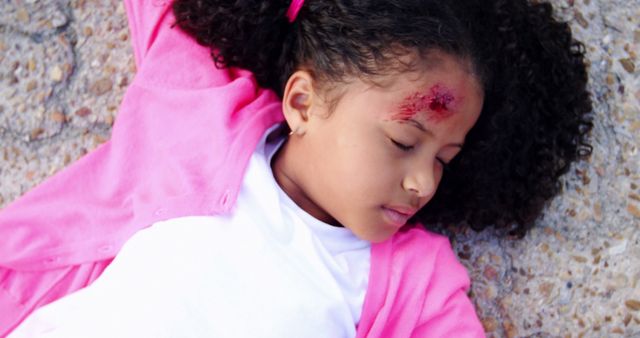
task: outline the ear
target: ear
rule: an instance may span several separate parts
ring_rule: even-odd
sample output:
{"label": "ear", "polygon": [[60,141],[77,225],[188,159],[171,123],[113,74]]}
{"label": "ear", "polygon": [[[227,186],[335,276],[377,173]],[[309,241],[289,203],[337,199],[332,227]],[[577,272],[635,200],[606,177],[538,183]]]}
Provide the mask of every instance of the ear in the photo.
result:
{"label": "ear", "polygon": [[313,78],[308,71],[300,70],[290,76],[285,87],[282,104],[283,112],[288,125],[293,133],[297,135],[304,135],[309,121],[310,113],[314,99]]}

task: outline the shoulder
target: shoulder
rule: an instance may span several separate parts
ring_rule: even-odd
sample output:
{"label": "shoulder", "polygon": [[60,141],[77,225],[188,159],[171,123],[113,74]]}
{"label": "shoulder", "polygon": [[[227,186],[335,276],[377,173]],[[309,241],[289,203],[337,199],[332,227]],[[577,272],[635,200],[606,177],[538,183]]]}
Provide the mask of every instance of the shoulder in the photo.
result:
{"label": "shoulder", "polygon": [[386,313],[384,328],[380,336],[433,337],[483,337],[483,331],[472,304],[467,295],[470,284],[466,268],[459,262],[447,237],[425,230],[421,224],[410,225],[386,241],[375,245],[372,251],[372,283],[379,280],[377,288],[371,288],[369,306],[363,314],[364,323],[368,323],[366,315],[371,315],[376,319],[379,313]]}
{"label": "shoulder", "polygon": [[419,224],[395,235],[392,263],[402,265],[403,275],[414,277],[405,279],[403,287],[413,291],[413,296],[421,299],[421,303],[415,309],[420,313],[411,337],[484,337],[483,329],[472,303],[467,295],[470,285],[467,269],[460,263],[447,237],[426,230]]}
{"label": "shoulder", "polygon": [[408,225],[408,227],[397,233],[392,239],[393,251],[394,255],[400,255],[400,258],[410,258],[417,254],[422,261],[427,260],[432,261],[443,260],[448,260],[452,259],[457,261],[448,237],[425,229],[420,223],[413,225]]}
{"label": "shoulder", "polygon": [[427,230],[420,224],[416,224],[396,234],[392,239],[391,259],[394,266],[404,270],[410,270],[409,274],[422,276],[422,282],[437,288],[443,287],[457,289],[468,289],[470,285],[467,269],[460,263],[452,247],[449,239],[445,236]]}
{"label": "shoulder", "polygon": [[423,225],[419,223],[414,224],[409,224],[394,235],[393,239],[394,243],[399,244],[413,246],[422,246],[426,245],[430,246],[437,245],[444,245],[449,243],[448,237],[425,229]]}

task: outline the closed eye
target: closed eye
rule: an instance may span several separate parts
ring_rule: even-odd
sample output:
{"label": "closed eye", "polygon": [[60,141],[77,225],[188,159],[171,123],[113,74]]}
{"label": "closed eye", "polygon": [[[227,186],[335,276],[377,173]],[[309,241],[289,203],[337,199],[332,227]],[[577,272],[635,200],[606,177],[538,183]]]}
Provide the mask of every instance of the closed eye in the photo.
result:
{"label": "closed eye", "polygon": [[407,145],[406,145],[396,141],[392,139],[390,139],[395,146],[403,151],[409,151],[413,149],[415,147]]}
{"label": "closed eye", "polygon": [[[390,139],[391,141],[396,147],[405,152],[407,152],[413,149],[415,147],[413,146],[409,146],[392,139]],[[443,160],[439,158],[436,158],[436,159],[445,169],[450,165]]]}

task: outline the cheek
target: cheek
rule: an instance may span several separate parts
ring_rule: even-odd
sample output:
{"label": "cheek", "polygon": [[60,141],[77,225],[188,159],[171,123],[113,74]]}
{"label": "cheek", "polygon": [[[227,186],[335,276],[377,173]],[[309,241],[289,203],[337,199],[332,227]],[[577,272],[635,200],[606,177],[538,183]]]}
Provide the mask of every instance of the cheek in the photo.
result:
{"label": "cheek", "polygon": [[345,138],[336,143],[336,147],[334,150],[332,162],[332,168],[327,168],[335,177],[331,178],[339,180],[339,188],[359,198],[365,199],[369,196],[380,193],[385,193],[385,189],[393,179],[394,171],[394,167],[385,149],[378,144],[372,144],[372,142],[361,142],[364,140],[370,140],[373,138],[354,133],[351,137]]}
{"label": "cheek", "polygon": [[398,165],[385,153],[385,149],[377,148],[364,149],[350,155],[350,164],[346,165],[345,171],[348,172],[346,184],[351,185],[354,189],[358,189],[354,193],[358,194],[363,200],[378,200],[392,195],[393,187],[400,182]]}
{"label": "cheek", "polygon": [[[340,118],[347,115],[336,115],[332,118],[336,118],[323,134],[317,149],[323,154],[315,160],[321,168],[318,168],[318,174],[323,176],[324,184],[332,186],[321,188],[328,194],[333,194],[336,199],[340,199],[343,204],[347,201],[352,202],[360,201],[364,204],[371,204],[390,194],[396,181],[397,166],[395,166],[389,153],[388,145],[384,143],[379,127],[366,119],[367,115],[359,118]],[[344,110],[333,114],[345,114]]]}

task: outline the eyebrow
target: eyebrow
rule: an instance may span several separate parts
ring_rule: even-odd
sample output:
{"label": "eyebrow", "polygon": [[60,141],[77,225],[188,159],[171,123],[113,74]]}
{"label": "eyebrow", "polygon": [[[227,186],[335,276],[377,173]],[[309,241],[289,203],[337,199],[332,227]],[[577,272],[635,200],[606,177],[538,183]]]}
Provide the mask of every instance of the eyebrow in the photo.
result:
{"label": "eyebrow", "polygon": [[[422,124],[418,121],[412,118],[410,118],[399,122],[404,123],[402,122],[407,122],[413,126],[426,133],[433,135],[433,132],[425,128],[423,124]],[[465,143],[450,143],[445,146],[454,146],[456,147],[463,148],[464,144]]]}

